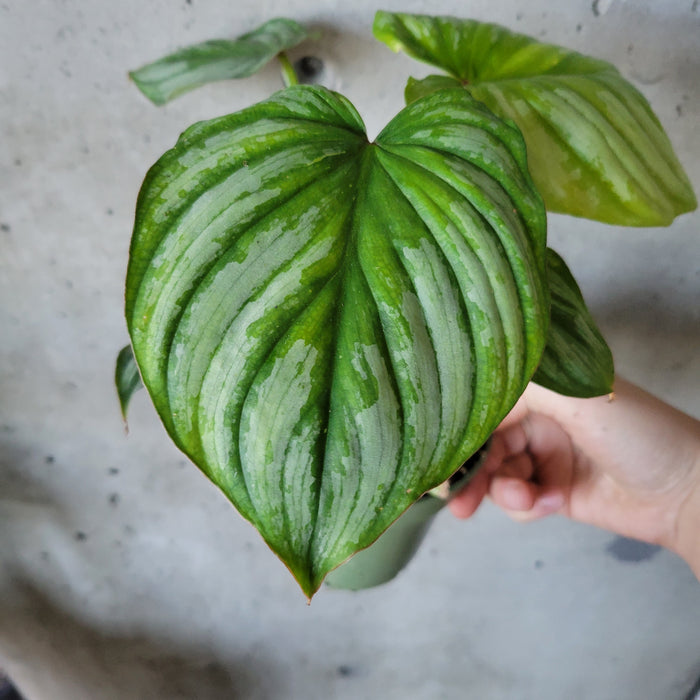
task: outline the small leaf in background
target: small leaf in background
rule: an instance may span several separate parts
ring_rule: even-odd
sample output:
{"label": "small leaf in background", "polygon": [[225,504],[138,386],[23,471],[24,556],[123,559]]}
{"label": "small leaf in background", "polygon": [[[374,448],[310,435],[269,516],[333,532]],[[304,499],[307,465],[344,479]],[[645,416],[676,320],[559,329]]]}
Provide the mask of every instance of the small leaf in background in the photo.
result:
{"label": "small leaf in background", "polygon": [[[618,73],[614,65],[557,46],[543,43],[493,24],[453,18],[381,12],[375,16],[374,35],[393,49],[445,70],[453,79],[502,118],[514,120],[523,133],[528,149],[528,164],[534,180],[549,210],[621,225],[648,226],[669,225],[676,216],[695,209],[698,201],[663,129],[644,96]],[[421,81],[410,79],[405,96],[410,101],[445,86],[445,76],[431,76]]]}
{"label": "small leaf in background", "polygon": [[128,407],[132,396],[137,391],[143,387],[138,369],[131,346],[127,345],[119,352],[116,363],[115,374],[115,383],[120,403],[122,416],[126,425]]}
{"label": "small leaf in background", "polygon": [[258,28],[234,40],[211,40],[179,50],[155,62],[144,66],[129,74],[144,95],[157,105],[161,105],[181,94],[213,81],[247,77],[257,72],[278,54],[299,44],[309,36],[307,30],[293,20],[279,18],[268,21]]}
{"label": "small leaf in background", "polygon": [[193,126],[149,171],[139,197],[127,276],[126,314],[135,354],[145,383],[164,424],[176,443],[223,491],[287,565],[309,598],[329,571],[374,541],[421,494],[447,479],[483,443],[519,397],[540,361],[549,317],[549,300],[545,277],[546,213],[528,173],[522,136],[459,88],[407,106],[370,145],[359,115],[346,99],[321,87],[298,86],[243,111]]}
{"label": "small leaf in background", "polygon": [[551,249],[547,249],[547,271],[551,296],[551,317],[545,350],[533,381],[545,387],[564,395],[585,398],[608,394],[613,391],[614,367],[612,354],[585,304],[580,289],[562,258]]}

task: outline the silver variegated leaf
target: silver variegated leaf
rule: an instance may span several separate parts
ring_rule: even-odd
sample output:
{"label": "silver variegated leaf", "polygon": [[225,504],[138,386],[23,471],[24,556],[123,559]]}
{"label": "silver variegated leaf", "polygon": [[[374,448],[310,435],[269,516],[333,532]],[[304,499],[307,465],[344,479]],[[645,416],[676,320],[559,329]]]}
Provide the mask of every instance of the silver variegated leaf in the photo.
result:
{"label": "silver variegated leaf", "polygon": [[134,350],[145,384],[170,435],[255,526],[311,597],[329,571],[376,539],[419,495],[443,481],[484,442],[520,395],[539,363],[550,313],[545,281],[545,211],[528,173],[523,142],[518,130],[497,118],[462,90],[445,91],[415,102],[396,117],[373,143],[368,143],[360,117],[345,98],[319,87],[294,87],[242,112],[195,125],[150,169],[139,196],[127,278],[126,313]]}
{"label": "silver variegated leaf", "polygon": [[535,382],[564,395],[586,398],[608,394],[613,391],[614,371],[613,356],[585,303],[581,291],[563,259],[554,250],[547,248],[547,269],[551,300],[551,317],[546,346],[539,366],[533,378]]}
{"label": "silver variegated leaf", "polygon": [[697,208],[697,198],[662,126],[644,96],[609,63],[558,46],[542,43],[497,25],[459,18],[380,12],[375,16],[374,35],[395,51],[402,50],[413,57],[445,70],[449,75],[409,81],[405,96],[409,102],[440,88],[461,86],[502,118],[511,119],[520,127],[527,144],[529,168],[549,210],[622,225],[653,226],[670,224],[674,217]]}
{"label": "silver variegated leaf", "polygon": [[247,77],[257,72],[279,53],[295,46],[308,37],[308,30],[292,20],[277,18],[268,21],[256,29],[233,40],[220,39],[207,41],[181,49],[131,72],[130,76],[142,93],[156,105],[162,105],[178,96],[205,84],[222,80]]}

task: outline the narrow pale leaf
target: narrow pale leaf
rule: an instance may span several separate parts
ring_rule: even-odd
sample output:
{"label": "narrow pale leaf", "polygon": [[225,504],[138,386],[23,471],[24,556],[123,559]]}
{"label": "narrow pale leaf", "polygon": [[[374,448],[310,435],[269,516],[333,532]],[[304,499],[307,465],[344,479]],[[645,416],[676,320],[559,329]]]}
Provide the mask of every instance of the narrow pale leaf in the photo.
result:
{"label": "narrow pale leaf", "polygon": [[130,76],[144,95],[157,105],[161,105],[186,92],[208,83],[222,80],[247,77],[257,72],[279,53],[295,46],[308,37],[308,31],[293,20],[278,18],[269,21],[258,28],[234,40],[211,40],[179,50],[161,59],[131,72]]}
{"label": "narrow pale leaf", "polygon": [[417,102],[403,110],[370,145],[361,120],[346,98],[319,87],[289,88],[247,110],[191,127],[150,171],[140,192],[127,278],[126,313],[137,361],[159,414],[173,439],[252,522],[311,597],[329,571],[376,539],[419,495],[447,479],[486,439],[520,395],[539,363],[550,312],[545,280],[545,211],[528,173],[522,136],[459,88]]}
{"label": "narrow pale leaf", "polygon": [[588,309],[577,284],[562,258],[551,249],[547,249],[547,272],[551,297],[551,318],[546,347],[533,381],[564,395],[586,398],[608,394],[613,391],[614,367],[612,354]]}
{"label": "narrow pale leaf", "polygon": [[[645,98],[611,64],[553,45],[545,44],[493,24],[446,17],[377,12],[374,27],[375,36],[389,46],[446,71],[457,82],[501,117],[513,120],[521,129],[527,144],[529,168],[549,210],[617,224],[640,226],[668,225],[677,215],[693,210],[698,205],[691,186],[662,127]],[[409,80],[405,97],[410,101],[445,86],[445,76],[431,76],[421,81]]]}
{"label": "narrow pale leaf", "polygon": [[143,387],[136,362],[130,345],[127,345],[118,353],[115,370],[115,383],[120,403],[122,417],[126,423],[129,403],[134,393]]}

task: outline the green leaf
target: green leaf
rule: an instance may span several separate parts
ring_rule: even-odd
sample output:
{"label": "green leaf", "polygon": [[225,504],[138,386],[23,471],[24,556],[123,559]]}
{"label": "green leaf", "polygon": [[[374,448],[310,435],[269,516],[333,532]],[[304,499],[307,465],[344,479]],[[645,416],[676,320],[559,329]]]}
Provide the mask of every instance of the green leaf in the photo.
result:
{"label": "green leaf", "polygon": [[[527,144],[529,168],[549,210],[622,225],[651,226],[670,224],[675,216],[696,209],[697,202],[691,186],[660,123],[645,98],[611,64],[557,46],[545,44],[496,25],[452,18],[377,12],[374,27],[375,36],[396,51],[402,50],[413,57],[442,69],[500,117],[513,120],[521,129]],[[436,90],[440,76],[431,76],[423,81],[410,80],[406,94],[408,101]]]}
{"label": "green leaf", "polygon": [[533,381],[564,395],[586,398],[608,394],[613,391],[614,367],[612,354],[585,304],[580,289],[562,258],[551,249],[547,249],[547,271],[551,297],[551,320],[545,350]]}
{"label": "green leaf", "polygon": [[438,90],[449,88],[464,87],[463,83],[457,79],[446,75],[431,75],[421,80],[417,80],[411,77],[408,78],[407,84],[405,90],[405,100],[407,104],[411,103]]}
{"label": "green leaf", "polygon": [[137,365],[130,345],[127,345],[118,353],[115,370],[115,383],[120,403],[122,416],[126,424],[128,407],[132,396],[137,391],[143,387]]}
{"label": "green leaf", "polygon": [[405,108],[370,145],[358,114],[346,98],[319,87],[292,87],[244,111],[193,126],[149,171],[139,197],[127,277],[126,314],[137,361],[156,408],[172,438],[250,520],[311,597],[329,571],[372,542],[420,495],[445,480],[482,444],[518,398],[539,363],[550,313],[545,280],[545,210],[527,172],[524,144],[518,130],[500,120],[462,90],[445,91]]}
{"label": "green leaf", "polygon": [[161,105],[186,92],[213,81],[247,77],[257,72],[278,54],[299,44],[308,37],[307,29],[289,19],[277,18],[269,21],[258,28],[233,40],[211,40],[179,50],[153,63],[147,64],[129,74],[144,95],[157,105]]}

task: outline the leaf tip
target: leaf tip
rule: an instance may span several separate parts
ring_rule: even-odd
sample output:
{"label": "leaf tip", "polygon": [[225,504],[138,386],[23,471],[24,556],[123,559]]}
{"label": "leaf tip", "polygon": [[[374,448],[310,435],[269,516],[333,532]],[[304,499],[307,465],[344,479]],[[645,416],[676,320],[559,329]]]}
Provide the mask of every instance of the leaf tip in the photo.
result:
{"label": "leaf tip", "polygon": [[125,432],[128,435],[128,425],[127,416],[130,400],[134,393],[143,387],[143,385],[131,346],[127,345],[119,351],[116,362],[114,379],[120,406],[121,413],[124,424]]}

